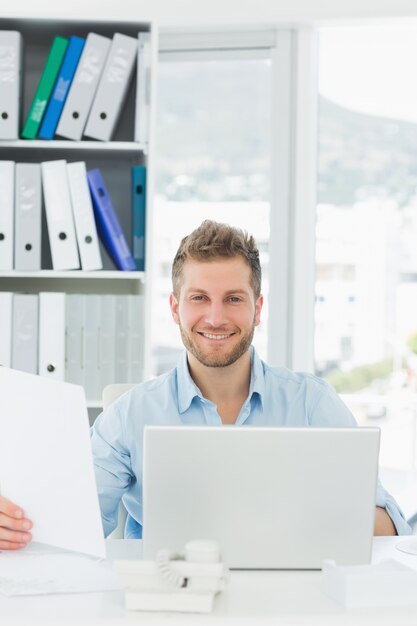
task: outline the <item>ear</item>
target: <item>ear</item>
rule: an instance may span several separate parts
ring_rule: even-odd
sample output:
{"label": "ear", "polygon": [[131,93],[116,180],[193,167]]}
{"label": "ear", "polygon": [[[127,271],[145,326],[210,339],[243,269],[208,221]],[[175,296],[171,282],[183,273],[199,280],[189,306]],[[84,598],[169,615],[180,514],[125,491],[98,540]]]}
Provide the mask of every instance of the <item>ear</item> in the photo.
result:
{"label": "ear", "polygon": [[173,292],[170,295],[169,301],[171,312],[174,321],[178,326],[179,324],[179,316],[178,312],[179,304],[177,299]]}
{"label": "ear", "polygon": [[255,326],[259,325],[260,323],[260,318],[261,312],[263,305],[264,300],[263,299],[263,295],[261,294],[257,299],[255,305]]}

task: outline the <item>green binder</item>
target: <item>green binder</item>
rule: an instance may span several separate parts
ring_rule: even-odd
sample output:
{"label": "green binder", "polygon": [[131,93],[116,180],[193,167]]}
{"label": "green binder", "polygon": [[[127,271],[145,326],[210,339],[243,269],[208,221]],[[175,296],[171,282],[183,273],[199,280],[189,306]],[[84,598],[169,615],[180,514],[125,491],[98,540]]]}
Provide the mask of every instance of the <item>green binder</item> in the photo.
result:
{"label": "green binder", "polygon": [[56,35],[53,41],[33,100],[21,136],[27,139],[35,139],[38,131],[51,94],[68,45],[68,39]]}

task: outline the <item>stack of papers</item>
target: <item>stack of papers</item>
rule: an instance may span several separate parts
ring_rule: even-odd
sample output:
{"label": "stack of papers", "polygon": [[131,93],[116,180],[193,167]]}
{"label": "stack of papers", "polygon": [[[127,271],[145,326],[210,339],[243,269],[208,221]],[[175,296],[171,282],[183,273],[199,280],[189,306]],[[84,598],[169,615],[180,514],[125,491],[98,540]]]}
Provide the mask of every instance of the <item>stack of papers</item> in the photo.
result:
{"label": "stack of papers", "polygon": [[108,564],[101,561],[105,556],[105,544],[95,480],[85,396],[82,387],[29,374],[0,366],[0,387],[2,402],[0,417],[0,493],[21,507],[27,517],[33,521],[32,536],[34,541],[20,551],[0,552],[0,593],[7,595],[32,595],[37,594],[103,591],[121,589],[117,578]]}
{"label": "stack of papers", "polygon": [[417,572],[397,561],[390,558],[377,564],[353,566],[337,566],[334,561],[327,560],[323,562],[322,575],[322,589],[324,593],[346,608],[371,607],[413,606],[417,605]]}
{"label": "stack of papers", "polygon": [[99,561],[83,556],[66,552],[46,553],[28,548],[15,552],[1,552],[0,557],[0,593],[9,596],[16,596],[63,593],[78,593],[120,590],[121,586],[116,575],[109,563]]}

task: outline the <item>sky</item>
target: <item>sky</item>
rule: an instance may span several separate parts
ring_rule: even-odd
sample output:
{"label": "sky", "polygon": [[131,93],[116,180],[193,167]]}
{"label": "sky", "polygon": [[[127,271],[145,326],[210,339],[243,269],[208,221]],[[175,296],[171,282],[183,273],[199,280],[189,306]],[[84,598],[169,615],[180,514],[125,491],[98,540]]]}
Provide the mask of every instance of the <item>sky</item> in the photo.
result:
{"label": "sky", "polygon": [[335,27],[324,27],[320,29],[319,52],[320,57],[319,88],[321,94],[341,105],[359,112],[417,122],[417,21],[409,20],[405,23],[394,22],[390,25]]}

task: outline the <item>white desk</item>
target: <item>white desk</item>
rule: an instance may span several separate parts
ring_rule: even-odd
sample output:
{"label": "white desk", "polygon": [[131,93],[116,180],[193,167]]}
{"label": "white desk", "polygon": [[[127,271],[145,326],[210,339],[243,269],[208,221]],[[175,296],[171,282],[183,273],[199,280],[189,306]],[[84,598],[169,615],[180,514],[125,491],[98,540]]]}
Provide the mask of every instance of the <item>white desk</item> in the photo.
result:
{"label": "white desk", "polygon": [[[214,623],[218,625],[257,625],[272,624],[290,626],[350,626],[375,625],[390,626],[417,625],[417,591],[416,589],[416,608],[344,609],[321,593],[321,571],[296,571],[250,572],[236,571],[231,573],[231,578],[225,592],[216,597],[214,611],[210,615],[127,612],[123,607],[123,592],[56,595],[19,598],[0,597],[0,624],[6,626],[19,624],[27,626],[42,624],[113,625],[139,624],[143,626],[161,624],[177,625]],[[405,538],[375,538],[373,559],[375,563],[384,558],[392,557],[417,569],[417,556],[410,556],[395,550],[395,544]],[[121,558],[134,557],[140,553],[139,542],[116,540],[108,542],[108,558]]]}

